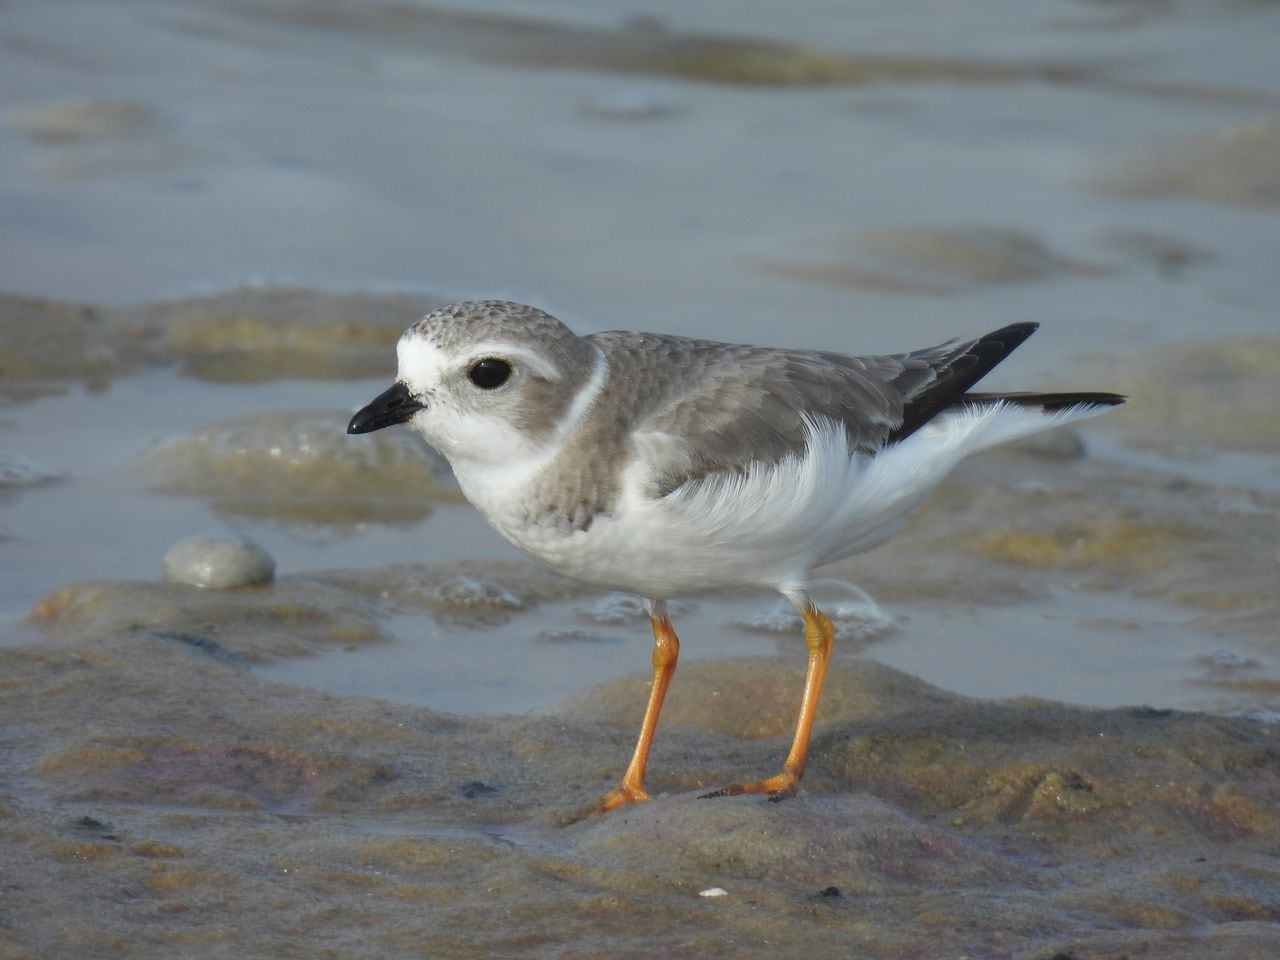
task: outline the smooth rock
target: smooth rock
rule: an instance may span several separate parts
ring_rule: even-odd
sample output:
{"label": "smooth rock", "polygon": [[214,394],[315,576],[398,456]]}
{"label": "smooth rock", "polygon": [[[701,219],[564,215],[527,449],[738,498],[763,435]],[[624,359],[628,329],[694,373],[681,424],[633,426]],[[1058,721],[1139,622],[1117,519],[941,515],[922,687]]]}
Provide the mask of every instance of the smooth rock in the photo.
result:
{"label": "smooth rock", "polygon": [[164,557],[164,580],[173,583],[181,583],[208,589],[226,589],[270,583],[274,578],[275,561],[262,547],[247,539],[235,537],[211,536],[199,536],[183,540],[171,547]]}
{"label": "smooth rock", "polygon": [[381,522],[416,522],[430,512],[432,500],[459,498],[442,458],[404,431],[388,431],[354,441],[344,433],[349,412],[273,411],[207,424],[163,442],[138,460],[153,489],[169,494],[206,497],[218,514],[270,519],[284,523],[329,524]]}

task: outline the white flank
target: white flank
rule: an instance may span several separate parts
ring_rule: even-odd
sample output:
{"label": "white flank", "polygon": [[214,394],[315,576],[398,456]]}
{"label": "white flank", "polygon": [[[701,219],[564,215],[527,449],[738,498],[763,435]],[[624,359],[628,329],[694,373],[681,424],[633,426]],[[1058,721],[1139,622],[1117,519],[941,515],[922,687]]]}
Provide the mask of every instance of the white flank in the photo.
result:
{"label": "white flank", "polygon": [[620,510],[557,550],[555,567],[584,580],[609,583],[650,596],[664,596],[720,586],[754,583],[790,593],[805,590],[811,568],[861,552],[887,540],[960,461],[971,453],[1095,414],[1105,407],[1082,404],[1051,413],[1006,402],[944,413],[900,443],[889,446],[873,457],[849,451],[844,429],[828,419],[810,419],[807,451],[772,465],[760,464],[743,474],[713,477],[658,499],[646,495],[648,472],[640,462],[629,469]]}

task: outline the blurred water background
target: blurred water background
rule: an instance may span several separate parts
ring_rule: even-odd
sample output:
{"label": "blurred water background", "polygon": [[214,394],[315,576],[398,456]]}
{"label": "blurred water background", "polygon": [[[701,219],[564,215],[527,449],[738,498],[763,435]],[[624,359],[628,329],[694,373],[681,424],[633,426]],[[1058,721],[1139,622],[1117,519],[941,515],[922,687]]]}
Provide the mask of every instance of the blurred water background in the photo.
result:
{"label": "blurred water background", "polygon": [[[1136,395],[1129,408],[1086,430],[1088,451],[1153,496],[1192,481],[1210,502],[1247,528],[1274,521],[1280,432],[1276,422],[1280,88],[1275,3],[1013,0],[981,3],[505,2],[466,4],[186,0],[40,3],[15,0],[0,7],[0,291],[7,292],[6,348],[0,607],[9,639],[31,637],[27,614],[39,597],[73,580],[157,578],[165,549],[189,534],[228,528],[266,545],[282,575],[410,562],[519,559],[445,488],[385,503],[389,485],[359,491],[370,448],[341,436],[341,419],[392,376],[394,333],[433,302],[495,295],[536,302],[581,331],[627,327],[860,353],[912,348],[1030,318],[1043,328],[990,385],[1122,390]],[[967,636],[956,662],[983,663],[1004,629],[1027,658],[998,676],[950,668],[930,678],[985,695],[1033,693],[1091,702],[1205,703],[1185,682],[1226,641],[1208,603],[1179,606],[1194,579],[1204,594],[1240,595],[1254,645],[1264,582],[1277,570],[1241,547],[1242,570],[1195,564],[1194,537],[1154,539],[1122,548],[1184,568],[1181,590],[1138,585],[1121,564],[1082,594],[1063,576],[1053,607],[1069,627],[1046,625],[1045,600],[997,615],[986,605],[1013,590],[1026,564],[1014,544],[1000,580],[948,598],[974,605],[958,632],[927,629],[927,590],[898,597],[897,617],[918,618],[878,653],[923,672]],[[519,666],[501,697],[446,683],[443,709],[524,709],[553,702],[568,689],[643,663],[643,626],[622,648],[579,643],[603,664],[550,690],[521,694]],[[743,602],[709,600],[688,655],[770,650],[774,641],[726,627]],[[1041,651],[1066,649],[1075,665],[1123,649],[1105,684],[1043,662]],[[559,628],[566,611],[546,608],[516,621],[517,638]],[[479,677],[528,644],[511,637],[473,665]],[[1157,634],[1137,655],[1096,624]],[[316,491],[337,463],[357,471],[342,491]],[[1087,553],[1046,559],[1043,568],[1091,564]],[[274,504],[227,504],[277,486]],[[359,688],[389,693],[396,668]],[[1104,504],[1109,478],[1083,480]],[[442,629],[432,621],[407,626],[398,637]],[[424,674],[440,650],[420,648]],[[848,578],[875,577],[875,559]]]}

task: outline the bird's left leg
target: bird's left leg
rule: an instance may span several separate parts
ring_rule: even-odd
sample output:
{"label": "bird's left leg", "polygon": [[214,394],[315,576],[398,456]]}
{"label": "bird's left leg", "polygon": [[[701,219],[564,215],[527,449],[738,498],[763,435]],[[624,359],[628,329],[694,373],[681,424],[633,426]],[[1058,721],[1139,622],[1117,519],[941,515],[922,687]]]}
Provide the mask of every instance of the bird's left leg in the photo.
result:
{"label": "bird's left leg", "polygon": [[804,592],[798,591],[786,594],[803,618],[808,656],[806,674],[799,715],[791,748],[779,773],[760,781],[735,784],[703,795],[707,798],[737,795],[747,793],[768,793],[771,800],[777,801],[795,795],[806,766],[810,736],[825,675],[832,651],[834,629],[831,621]]}

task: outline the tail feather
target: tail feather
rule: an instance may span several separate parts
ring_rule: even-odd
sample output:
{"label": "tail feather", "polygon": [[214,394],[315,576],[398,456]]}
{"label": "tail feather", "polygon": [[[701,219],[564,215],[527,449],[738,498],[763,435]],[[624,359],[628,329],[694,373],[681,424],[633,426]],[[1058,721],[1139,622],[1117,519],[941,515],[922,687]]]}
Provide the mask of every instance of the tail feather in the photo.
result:
{"label": "tail feather", "polygon": [[1021,407],[1037,407],[1047,413],[1054,413],[1078,406],[1099,407],[1117,406],[1126,402],[1127,397],[1118,394],[1101,392],[1047,393],[966,393],[960,396],[956,402],[962,405],[984,405],[1001,401]]}
{"label": "tail feather", "polygon": [[978,425],[969,436],[967,453],[977,452],[1056,427],[1094,416],[1124,401],[1124,396],[1108,393],[1065,393],[966,394],[937,418],[939,424],[961,424],[971,420]]}

